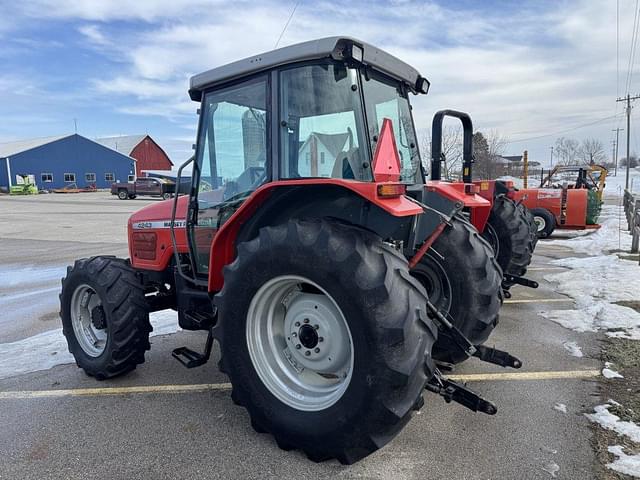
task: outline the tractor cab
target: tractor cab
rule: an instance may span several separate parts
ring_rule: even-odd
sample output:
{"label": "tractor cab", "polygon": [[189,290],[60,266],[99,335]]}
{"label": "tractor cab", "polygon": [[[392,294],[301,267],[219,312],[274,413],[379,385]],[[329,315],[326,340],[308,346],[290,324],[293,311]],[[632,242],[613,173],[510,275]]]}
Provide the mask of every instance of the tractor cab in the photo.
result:
{"label": "tractor cab", "polygon": [[425,93],[429,83],[411,67],[364,43],[342,38],[330,38],[278,50],[220,67],[193,77],[190,90],[191,99],[201,102],[199,132],[193,172],[194,186],[189,206],[190,234],[197,253],[196,271],[205,275],[209,267],[209,252],[213,235],[255,190],[269,183],[311,179],[321,182],[325,179],[358,182],[374,182],[373,160],[384,119],[389,119],[400,166],[395,181],[401,184],[415,184],[422,181],[418,148],[409,102],[409,93]]}

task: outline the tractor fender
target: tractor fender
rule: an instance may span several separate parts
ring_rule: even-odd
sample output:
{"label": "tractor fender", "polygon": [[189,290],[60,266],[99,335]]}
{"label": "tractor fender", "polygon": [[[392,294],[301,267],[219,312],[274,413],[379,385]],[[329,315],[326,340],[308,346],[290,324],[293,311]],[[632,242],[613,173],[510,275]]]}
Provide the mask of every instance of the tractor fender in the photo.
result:
{"label": "tractor fender", "polygon": [[[382,182],[363,182],[350,180],[329,178],[325,179],[302,179],[272,182],[264,185],[251,194],[216,233],[211,244],[209,268],[208,290],[212,292],[221,290],[223,283],[223,268],[234,261],[236,254],[236,245],[253,237],[262,226],[273,225],[280,220],[297,216],[314,217],[332,217],[355,224],[374,231],[410,228],[414,216],[423,213],[423,209],[403,195],[392,197],[381,197],[378,193],[378,186],[387,184]],[[384,222],[382,218],[395,220]]]}
{"label": "tractor fender", "polygon": [[460,202],[470,213],[470,221],[479,232],[483,232],[492,209],[492,201],[488,200],[477,193],[478,187],[472,184],[444,182],[445,181],[428,181],[425,187],[427,191],[436,193],[454,202]]}

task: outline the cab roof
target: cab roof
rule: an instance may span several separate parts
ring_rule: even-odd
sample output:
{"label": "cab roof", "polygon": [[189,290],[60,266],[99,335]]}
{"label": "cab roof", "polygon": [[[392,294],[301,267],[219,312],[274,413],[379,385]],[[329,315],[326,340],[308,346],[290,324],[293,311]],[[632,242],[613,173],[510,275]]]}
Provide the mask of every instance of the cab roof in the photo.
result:
{"label": "cab roof", "polygon": [[337,36],[318,39],[292,45],[260,54],[227,64],[204,72],[191,77],[189,93],[192,100],[200,101],[204,90],[232,80],[280,66],[302,61],[329,58],[340,61],[349,58],[353,44],[360,47],[362,51],[362,63],[405,83],[413,90],[426,93],[428,82],[419,73],[416,69],[392,55],[376,47],[354,38]]}

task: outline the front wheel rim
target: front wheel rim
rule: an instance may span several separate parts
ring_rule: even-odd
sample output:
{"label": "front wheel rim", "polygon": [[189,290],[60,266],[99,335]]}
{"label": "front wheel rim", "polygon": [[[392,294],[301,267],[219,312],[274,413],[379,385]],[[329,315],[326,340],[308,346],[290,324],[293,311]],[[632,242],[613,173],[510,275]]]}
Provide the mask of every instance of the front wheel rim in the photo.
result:
{"label": "front wheel rim", "polygon": [[288,275],[274,278],[267,282],[254,295],[247,312],[246,337],[249,354],[254,367],[262,382],[273,395],[288,406],[301,411],[321,411],[336,403],[344,394],[350,383],[354,367],[354,348],[350,330],[345,317],[335,300],[321,287],[309,279],[299,276]]}
{"label": "front wheel rim", "polygon": [[534,221],[537,227],[537,232],[543,232],[546,226],[546,222],[543,217],[538,216],[534,216]]}
{"label": "front wheel rim", "polygon": [[85,284],[77,287],[73,292],[70,304],[70,311],[71,321],[75,337],[83,351],[88,355],[92,357],[99,357],[104,351],[106,346],[108,335],[105,313],[101,300],[93,288]]}

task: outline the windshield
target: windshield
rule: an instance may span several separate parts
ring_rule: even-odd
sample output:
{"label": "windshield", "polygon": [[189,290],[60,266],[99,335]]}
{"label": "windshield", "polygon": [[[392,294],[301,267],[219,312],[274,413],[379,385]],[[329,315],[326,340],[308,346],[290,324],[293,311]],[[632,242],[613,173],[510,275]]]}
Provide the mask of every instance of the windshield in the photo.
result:
{"label": "windshield", "polygon": [[397,147],[401,162],[401,183],[422,183],[419,171],[420,160],[411,113],[411,109],[406,92],[402,91],[399,83],[387,80],[380,76],[367,72],[362,81],[371,149],[375,151],[376,143],[384,118],[389,118],[392,123]]}

